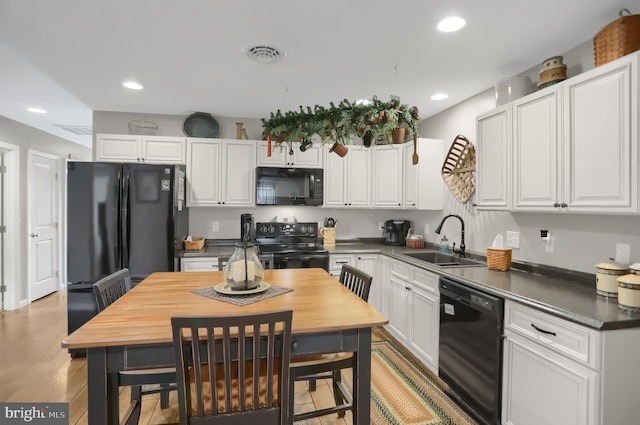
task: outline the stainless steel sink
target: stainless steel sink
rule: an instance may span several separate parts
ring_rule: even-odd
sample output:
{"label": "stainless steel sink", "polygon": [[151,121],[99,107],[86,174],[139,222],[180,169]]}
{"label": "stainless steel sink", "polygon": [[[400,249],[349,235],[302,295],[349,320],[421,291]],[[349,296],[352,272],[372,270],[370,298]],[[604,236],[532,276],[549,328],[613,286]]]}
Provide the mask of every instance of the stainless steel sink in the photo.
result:
{"label": "stainless steel sink", "polygon": [[418,253],[404,253],[403,255],[423,261],[424,261],[439,267],[458,267],[481,266],[486,266],[486,264],[482,262],[449,254],[445,254],[438,252],[422,252]]}

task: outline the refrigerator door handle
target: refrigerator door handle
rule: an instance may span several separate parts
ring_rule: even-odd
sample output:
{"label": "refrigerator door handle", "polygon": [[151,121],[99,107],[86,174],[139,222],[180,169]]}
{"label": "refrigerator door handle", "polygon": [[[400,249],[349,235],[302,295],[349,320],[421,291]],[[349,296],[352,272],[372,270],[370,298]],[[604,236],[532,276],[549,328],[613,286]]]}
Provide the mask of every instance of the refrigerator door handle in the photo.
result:
{"label": "refrigerator door handle", "polygon": [[129,207],[130,207],[129,190],[130,172],[126,167],[123,171],[122,203],[122,221],[121,228],[122,250],[122,268],[129,268],[129,242],[130,230]]}

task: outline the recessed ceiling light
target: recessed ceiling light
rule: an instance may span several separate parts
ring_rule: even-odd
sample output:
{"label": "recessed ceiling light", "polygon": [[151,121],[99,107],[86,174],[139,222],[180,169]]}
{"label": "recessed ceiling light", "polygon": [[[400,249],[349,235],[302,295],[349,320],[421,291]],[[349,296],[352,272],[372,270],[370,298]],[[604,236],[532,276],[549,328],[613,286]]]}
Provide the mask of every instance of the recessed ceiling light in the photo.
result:
{"label": "recessed ceiling light", "polygon": [[448,17],[439,22],[437,26],[437,29],[442,32],[452,32],[460,30],[461,28],[465,26],[466,22],[463,18],[457,17]]}
{"label": "recessed ceiling light", "polygon": [[144,87],[142,85],[136,82],[132,81],[127,81],[122,84],[122,85],[127,88],[135,90],[140,90]]}
{"label": "recessed ceiling light", "polygon": [[47,111],[43,109],[35,107],[31,107],[27,108],[28,111],[34,113],[47,113]]}
{"label": "recessed ceiling light", "polygon": [[433,100],[443,100],[449,97],[448,96],[446,93],[438,93],[431,96],[432,101]]}
{"label": "recessed ceiling light", "polygon": [[355,102],[356,105],[361,105],[365,106],[370,104],[373,102],[369,99],[360,99]]}

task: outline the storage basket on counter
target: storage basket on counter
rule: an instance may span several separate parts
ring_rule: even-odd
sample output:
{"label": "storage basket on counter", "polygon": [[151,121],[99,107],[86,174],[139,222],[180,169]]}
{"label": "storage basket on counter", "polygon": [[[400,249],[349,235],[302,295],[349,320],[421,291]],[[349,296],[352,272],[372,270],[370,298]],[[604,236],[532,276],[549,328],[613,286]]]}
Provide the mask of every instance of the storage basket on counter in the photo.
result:
{"label": "storage basket on counter", "polygon": [[640,14],[633,14],[627,9],[620,10],[620,17],[607,25],[597,33],[593,40],[594,47],[595,65],[596,67],[607,63],[640,49]]}
{"label": "storage basket on counter", "polygon": [[205,243],[205,239],[206,238],[203,237],[199,238],[192,238],[192,240],[184,240],[184,249],[187,250],[199,250],[203,248]]}
{"label": "storage basket on counter", "polygon": [[487,250],[487,265],[489,269],[493,270],[502,271],[506,271],[510,269],[512,253],[512,249],[510,248],[504,249],[500,248],[496,248],[488,247]]}
{"label": "storage basket on counter", "polygon": [[413,233],[413,228],[410,228],[405,239],[407,248],[418,248],[416,249],[424,248],[424,239],[422,235],[418,235]]}

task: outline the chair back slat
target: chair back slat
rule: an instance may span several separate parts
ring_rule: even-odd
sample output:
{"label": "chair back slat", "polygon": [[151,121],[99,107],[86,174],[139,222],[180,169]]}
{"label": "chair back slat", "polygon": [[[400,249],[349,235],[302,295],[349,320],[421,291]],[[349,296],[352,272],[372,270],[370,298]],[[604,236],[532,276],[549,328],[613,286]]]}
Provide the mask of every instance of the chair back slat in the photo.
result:
{"label": "chair back slat", "polygon": [[102,311],[130,290],[132,286],[130,274],[129,270],[125,268],[111,274],[99,280],[93,284],[93,290],[96,300],[98,308],[98,311]]}
{"label": "chair back slat", "polygon": [[368,301],[369,294],[372,281],[372,276],[371,276],[352,266],[346,264],[342,266],[339,281],[345,286],[365,301]]}
{"label": "chair back slat", "polygon": [[[289,370],[292,310],[278,312],[237,316],[184,316],[171,318],[177,369],[180,424],[195,423],[227,424],[239,423],[238,415],[243,415],[241,420],[247,423],[289,423]],[[207,378],[210,391],[203,390]],[[190,389],[195,385],[195,392]],[[189,329],[188,335],[184,330]]]}

